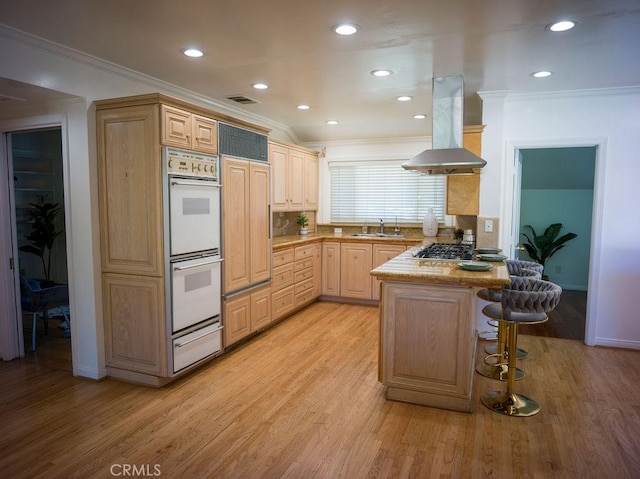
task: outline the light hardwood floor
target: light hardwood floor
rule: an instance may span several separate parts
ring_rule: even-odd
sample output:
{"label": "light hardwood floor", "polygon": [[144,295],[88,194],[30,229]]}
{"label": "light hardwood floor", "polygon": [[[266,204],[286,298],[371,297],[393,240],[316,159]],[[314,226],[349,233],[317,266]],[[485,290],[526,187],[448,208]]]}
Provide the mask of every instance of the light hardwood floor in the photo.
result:
{"label": "light hardwood floor", "polygon": [[108,478],[123,473],[123,465],[166,478],[398,478],[402,477],[511,478],[640,478],[640,351],[588,347],[579,341],[523,335],[521,344],[531,355],[519,364],[528,376],[516,383],[517,390],[536,398],[543,410],[532,418],[507,418],[488,410],[479,401],[480,394],[504,385],[479,376],[475,377],[475,408],[471,415],[385,400],[383,386],[377,382],[378,316],[375,307],[319,302],[183,379],[158,390],[107,379],[99,382],[71,377],[68,370],[52,368],[32,359],[1,363],[0,478]]}

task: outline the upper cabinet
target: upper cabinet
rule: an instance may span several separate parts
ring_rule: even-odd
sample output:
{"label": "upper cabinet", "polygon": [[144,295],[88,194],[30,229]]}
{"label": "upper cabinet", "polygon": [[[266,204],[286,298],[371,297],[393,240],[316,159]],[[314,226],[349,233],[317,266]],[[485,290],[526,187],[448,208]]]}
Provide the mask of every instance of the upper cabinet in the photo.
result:
{"label": "upper cabinet", "polygon": [[269,147],[269,162],[272,168],[272,205],[273,211],[315,211],[318,207],[318,157],[316,153],[278,143],[270,142]]}
{"label": "upper cabinet", "polygon": [[[447,176],[447,195],[446,214],[451,215],[468,215],[477,216],[479,213],[479,196],[480,174],[474,174],[472,175],[455,175]],[[482,132],[485,126],[469,126],[464,128],[463,143],[463,147],[481,157]]]}
{"label": "upper cabinet", "polygon": [[162,123],[162,144],[212,154],[217,154],[217,124],[215,120],[180,109],[170,106],[162,105],[161,109]]}

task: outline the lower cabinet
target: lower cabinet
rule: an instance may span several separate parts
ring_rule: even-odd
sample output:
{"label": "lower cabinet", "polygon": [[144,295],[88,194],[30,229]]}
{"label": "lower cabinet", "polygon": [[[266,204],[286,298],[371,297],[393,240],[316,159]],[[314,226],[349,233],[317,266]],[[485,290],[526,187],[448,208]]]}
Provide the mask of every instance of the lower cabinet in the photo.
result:
{"label": "lower cabinet", "polygon": [[165,336],[164,280],[158,277],[103,273],[103,293],[105,330],[106,366],[115,368],[158,376],[167,376],[167,356]]}
{"label": "lower cabinet", "polygon": [[322,272],[321,277],[321,294],[328,296],[340,296],[340,281],[341,277],[340,272],[340,267],[341,257],[340,259],[341,248],[339,242],[322,242],[322,264],[321,268]]}
{"label": "lower cabinet", "polygon": [[[374,269],[383,264],[402,253],[406,251],[406,246],[402,245],[373,244],[372,269]],[[375,300],[380,300],[380,289],[381,281],[374,277],[371,278],[372,285],[371,294],[371,298]]]}
{"label": "lower cabinet", "polygon": [[341,243],[341,279],[340,296],[348,298],[371,299],[371,289],[372,285],[370,273],[372,262],[372,244],[350,243]]}
{"label": "lower cabinet", "polygon": [[271,323],[271,286],[237,295],[224,301],[224,327],[223,331],[224,335],[224,346],[227,347]]}
{"label": "lower cabinet", "polygon": [[272,287],[272,320],[280,319],[295,310],[313,301],[320,295],[321,286],[321,257],[322,247],[319,242],[279,251],[272,256],[274,265]]}

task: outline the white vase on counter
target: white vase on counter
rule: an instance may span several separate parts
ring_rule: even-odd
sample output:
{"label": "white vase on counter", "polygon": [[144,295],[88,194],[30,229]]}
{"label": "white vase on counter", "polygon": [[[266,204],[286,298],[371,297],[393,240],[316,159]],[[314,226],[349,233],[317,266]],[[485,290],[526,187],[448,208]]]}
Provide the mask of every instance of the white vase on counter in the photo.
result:
{"label": "white vase on counter", "polygon": [[433,208],[428,208],[423,221],[423,233],[425,237],[433,237],[437,236],[438,228],[438,223],[437,218],[434,212],[433,213]]}

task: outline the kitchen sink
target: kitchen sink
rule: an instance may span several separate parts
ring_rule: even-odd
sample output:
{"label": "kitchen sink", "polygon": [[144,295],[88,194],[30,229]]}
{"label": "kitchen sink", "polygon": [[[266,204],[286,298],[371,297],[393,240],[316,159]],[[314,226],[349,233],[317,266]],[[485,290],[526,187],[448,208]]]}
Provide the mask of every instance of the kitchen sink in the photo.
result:
{"label": "kitchen sink", "polygon": [[400,234],[396,234],[374,233],[355,233],[350,235],[350,236],[355,237],[376,238],[405,238],[405,235]]}

